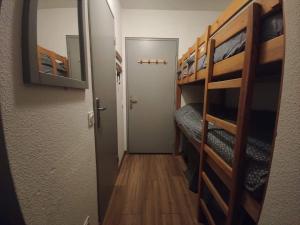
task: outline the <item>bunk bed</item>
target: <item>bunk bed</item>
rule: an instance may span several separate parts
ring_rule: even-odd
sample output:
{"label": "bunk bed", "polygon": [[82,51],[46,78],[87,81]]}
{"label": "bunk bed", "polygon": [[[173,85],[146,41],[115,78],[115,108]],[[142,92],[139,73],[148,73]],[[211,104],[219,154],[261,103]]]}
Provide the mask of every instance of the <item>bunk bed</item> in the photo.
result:
{"label": "bunk bed", "polygon": [[38,53],[38,60],[39,66],[38,66],[40,74],[41,73],[43,73],[55,76],[61,76],[68,77],[69,75],[69,63],[67,58],[47,49],[40,46],[37,47]]}
{"label": "bunk bed", "polygon": [[[235,0],[219,18],[216,22],[209,26],[205,34],[198,38],[196,42],[178,62],[178,74],[176,94],[176,111],[175,118],[177,126],[176,133],[176,152],[179,152],[180,136],[181,132],[198,151],[200,156],[199,191],[199,220],[210,225],[257,224],[260,216],[267,184],[277,120],[277,114],[273,112],[259,111],[252,111],[250,107],[253,94],[254,81],[261,74],[266,74],[270,65],[281,72],[284,55],[284,29],[282,9],[282,4],[280,0],[259,0],[253,1]],[[230,109],[215,107],[210,104],[209,92],[216,90],[227,90],[230,89],[240,89],[239,101],[235,113]],[[204,104],[192,104],[181,108],[181,102],[182,86],[190,84],[204,80]],[[256,127],[247,126],[251,116],[256,118]],[[187,64],[188,72],[190,66],[190,73],[182,72]],[[212,212],[210,206],[219,213]],[[241,211],[239,206],[243,206]]]}

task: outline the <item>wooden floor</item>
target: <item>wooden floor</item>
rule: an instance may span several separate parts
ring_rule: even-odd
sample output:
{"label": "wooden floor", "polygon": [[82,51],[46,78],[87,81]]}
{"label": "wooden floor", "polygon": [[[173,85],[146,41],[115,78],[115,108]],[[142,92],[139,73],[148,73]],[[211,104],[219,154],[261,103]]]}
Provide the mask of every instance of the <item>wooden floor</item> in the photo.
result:
{"label": "wooden floor", "polygon": [[166,155],[127,155],[124,160],[116,185],[104,223],[104,225],[198,225],[196,217],[197,199],[197,195],[189,191],[186,180],[183,173],[185,169],[185,165],[180,156]]}

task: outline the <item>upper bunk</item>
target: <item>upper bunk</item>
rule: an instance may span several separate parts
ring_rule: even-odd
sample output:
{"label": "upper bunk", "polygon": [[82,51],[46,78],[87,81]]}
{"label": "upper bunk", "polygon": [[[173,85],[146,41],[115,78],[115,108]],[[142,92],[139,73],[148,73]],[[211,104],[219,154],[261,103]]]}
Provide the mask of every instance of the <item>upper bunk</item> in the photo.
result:
{"label": "upper bunk", "polygon": [[67,58],[58,54],[55,52],[45,48],[38,46],[37,48],[38,62],[38,66],[39,72],[55,76],[60,76],[69,77],[69,62]]}
{"label": "upper bunk", "polygon": [[[217,77],[226,74],[235,73],[242,70],[244,66],[246,34],[246,29],[248,22],[248,11],[245,10],[251,1],[239,0],[235,0],[228,8],[206,31],[189,50],[179,61],[178,65],[179,67],[177,85],[184,85],[203,80],[208,76],[207,65],[207,54],[209,42],[215,40],[213,63],[213,77]],[[263,65],[270,64],[275,62],[282,61],[284,57],[284,32],[282,8],[282,4],[280,0],[257,0],[253,2],[259,3],[262,8],[260,31],[260,43],[258,64]]]}

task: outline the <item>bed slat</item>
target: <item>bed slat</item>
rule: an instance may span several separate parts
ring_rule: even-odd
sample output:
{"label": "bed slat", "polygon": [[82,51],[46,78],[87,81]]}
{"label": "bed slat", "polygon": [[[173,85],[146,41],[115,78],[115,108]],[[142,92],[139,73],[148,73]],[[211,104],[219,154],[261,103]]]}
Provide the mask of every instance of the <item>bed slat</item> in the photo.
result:
{"label": "bed slat", "polygon": [[202,174],[202,176],[203,180],[210,192],[213,196],[214,198],[217,202],[225,215],[227,216],[228,212],[228,206],[223,199],[208,177],[204,171]]}
{"label": "bed slat", "polygon": [[[260,214],[261,209],[261,205],[252,197],[250,195],[247,191],[244,190],[242,195],[243,195],[241,202],[241,204],[249,215],[253,220],[253,221],[258,222]],[[231,179],[220,166],[221,165],[217,164],[208,154],[209,157],[207,157],[207,162],[208,164],[222,181],[230,191],[231,189]]]}
{"label": "bed slat", "polygon": [[242,199],[242,204],[244,208],[250,216],[254,221],[254,222],[258,223],[260,215],[260,213],[262,206],[252,197],[250,195],[247,191],[244,191]]}
{"label": "bed slat", "polygon": [[284,35],[280,35],[282,36],[277,37],[262,44],[260,48],[260,52],[259,63],[262,64],[266,64],[272,62],[283,60],[284,56]]}
{"label": "bed slat", "polygon": [[210,167],[222,181],[230,191],[231,187],[231,178],[230,178],[226,175],[224,170],[222,170],[222,169],[211,157],[207,157],[207,163]]}
{"label": "bed slat", "polygon": [[230,179],[232,178],[232,169],[218,154],[212,149],[207,145],[205,143],[205,145],[204,149],[208,156],[217,164]]}
{"label": "bed slat", "polygon": [[214,65],[213,77],[214,76],[218,76],[242,70],[245,56],[245,52],[242,52],[229,58],[221,61],[215,64]]}
{"label": "bed slat", "polygon": [[216,126],[225,130],[234,135],[236,135],[237,130],[237,126],[234,124],[229,122],[216,117],[209,114],[206,115],[206,120],[209,122],[213,123]]}
{"label": "bed slat", "polygon": [[240,78],[236,78],[238,79],[233,79],[229,80],[216,82],[212,82],[208,84],[208,88],[209,90],[224,89],[230,89],[239,88],[241,87],[242,79]]}
{"label": "bed slat", "polygon": [[208,221],[209,225],[216,225],[216,224],[211,214],[208,209],[206,204],[203,199],[200,199],[200,204],[203,211]]}
{"label": "bed slat", "polygon": [[221,44],[225,42],[238,33],[246,28],[247,24],[248,14],[248,10],[243,12],[237,17],[228,24],[227,23],[225,28],[221,30],[214,36],[212,38],[216,40],[216,47],[220,46]]}
{"label": "bed slat", "polygon": [[214,34],[225,24],[237,13],[247,4],[252,0],[234,0],[228,7],[219,17],[216,21],[212,24],[211,33]]}

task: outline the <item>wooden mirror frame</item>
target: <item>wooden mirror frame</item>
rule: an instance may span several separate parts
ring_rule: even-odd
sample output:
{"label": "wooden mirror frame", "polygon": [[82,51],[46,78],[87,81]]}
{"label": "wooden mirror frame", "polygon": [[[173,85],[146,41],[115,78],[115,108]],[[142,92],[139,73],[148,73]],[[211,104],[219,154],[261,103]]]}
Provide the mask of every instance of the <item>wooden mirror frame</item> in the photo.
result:
{"label": "wooden mirror frame", "polygon": [[43,85],[64,87],[69,88],[88,89],[88,79],[86,65],[87,60],[85,51],[86,47],[85,42],[86,44],[85,22],[84,18],[85,12],[84,0],[77,0],[78,4],[78,22],[80,45],[81,64],[81,68],[82,80],[76,80],[71,78],[60,76],[52,75],[44,73],[39,72],[38,63],[37,28],[37,22],[38,0],[24,0],[23,10],[22,33],[22,45],[23,77],[24,83],[29,84],[34,84]]}

